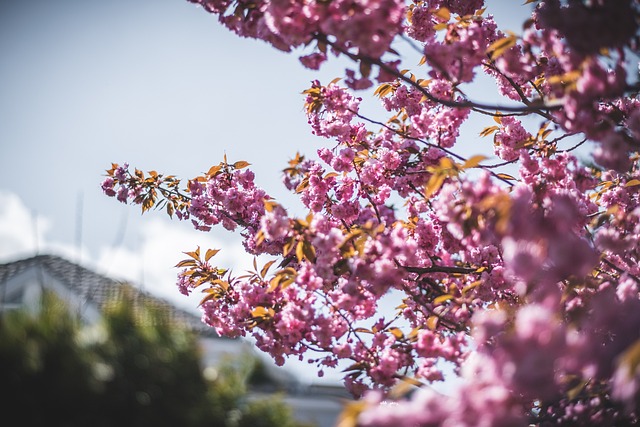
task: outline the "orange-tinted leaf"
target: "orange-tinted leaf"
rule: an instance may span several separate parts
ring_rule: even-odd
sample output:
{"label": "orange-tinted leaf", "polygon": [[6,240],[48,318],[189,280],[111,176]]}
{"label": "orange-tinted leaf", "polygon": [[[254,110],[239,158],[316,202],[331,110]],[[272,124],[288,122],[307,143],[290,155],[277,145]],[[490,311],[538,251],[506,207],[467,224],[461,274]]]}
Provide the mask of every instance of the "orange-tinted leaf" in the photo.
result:
{"label": "orange-tinted leaf", "polygon": [[410,382],[401,381],[392,388],[389,392],[389,398],[392,400],[396,400],[402,398],[411,392],[416,388]]}
{"label": "orange-tinted leaf", "polygon": [[433,195],[440,189],[443,184],[446,177],[443,173],[434,173],[430,178],[425,187],[425,198],[429,198]]}
{"label": "orange-tinted leaf", "polygon": [[187,252],[183,252],[187,255],[194,259],[199,261],[200,259],[200,247],[198,246],[195,251]]}
{"label": "orange-tinted leaf", "polygon": [[401,339],[404,338],[404,333],[400,329],[396,327],[391,327],[393,328],[389,328],[389,332],[397,339]]}
{"label": "orange-tinted leaf", "polygon": [[444,7],[439,8],[434,14],[434,16],[438,18],[442,21],[447,22],[450,20],[451,14],[448,8]]}
{"label": "orange-tinted leaf", "polygon": [[296,246],[296,256],[298,260],[298,262],[302,262],[304,258],[304,251],[303,247],[304,245],[304,241],[299,241]]}
{"label": "orange-tinted leaf", "polygon": [[309,185],[309,180],[306,176],[296,188],[295,191],[296,193],[300,193],[306,189]]}
{"label": "orange-tinted leaf", "polygon": [[462,294],[464,294],[469,291],[475,288],[481,284],[483,282],[479,280],[478,280],[466,286],[462,289]]}
{"label": "orange-tinted leaf", "polygon": [[438,305],[450,300],[453,299],[453,295],[449,294],[444,294],[446,295],[442,295],[435,298],[433,302],[434,304]]}
{"label": "orange-tinted leaf", "polygon": [[195,267],[196,265],[196,261],[192,259],[186,259],[188,260],[183,260],[176,264],[175,267],[179,268],[188,267]]}
{"label": "orange-tinted leaf", "polygon": [[504,173],[500,173],[496,175],[496,176],[502,179],[509,180],[517,180],[516,178],[508,174]]}
{"label": "orange-tinted leaf", "polygon": [[358,371],[362,370],[364,366],[363,366],[362,362],[356,362],[343,369],[342,372],[354,371]]}
{"label": "orange-tinted leaf", "polygon": [[220,251],[219,249],[208,249],[205,254],[205,261],[208,261]]}
{"label": "orange-tinted leaf", "polygon": [[518,38],[514,35],[509,35],[492,43],[488,48],[486,52],[490,57],[492,59],[496,59],[516,44]]}
{"label": "orange-tinted leaf", "polygon": [[462,169],[465,169],[477,167],[482,161],[487,159],[487,157],[483,155],[475,155],[470,158],[463,164]]}
{"label": "orange-tinted leaf", "polygon": [[439,317],[435,315],[431,315],[433,316],[429,316],[426,322],[428,330],[435,331],[437,328],[439,321]]}
{"label": "orange-tinted leaf", "polygon": [[369,404],[364,400],[359,401],[355,401],[347,403],[344,407],[338,418],[337,422],[336,427],[356,427],[358,424],[358,419],[361,413],[366,409]]}
{"label": "orange-tinted leaf", "polygon": [[272,292],[276,290],[279,285],[282,278],[282,276],[275,276],[270,280],[269,285],[269,292]]}
{"label": "orange-tinted leaf", "polygon": [[260,275],[263,279],[265,277],[269,269],[276,261],[277,260],[273,260],[266,263],[261,270]]}
{"label": "orange-tinted leaf", "polygon": [[295,243],[295,237],[293,237],[288,240],[283,247],[283,256],[287,256],[291,251]]}
{"label": "orange-tinted leaf", "polygon": [[218,294],[214,293],[208,293],[204,298],[203,297],[199,303],[199,306],[203,305],[206,302],[213,299],[217,299],[218,298]]}
{"label": "orange-tinted leaf", "polygon": [[252,317],[257,318],[272,318],[275,313],[275,312],[272,308],[262,307],[264,306],[259,306],[254,309],[253,309],[251,313]]}
{"label": "orange-tinted leaf", "polygon": [[233,166],[236,169],[242,169],[247,167],[251,164],[245,161],[238,161],[234,163]]}
{"label": "orange-tinted leaf", "polygon": [[316,256],[315,248],[313,246],[309,241],[305,240],[304,242],[303,240],[302,250],[304,255],[307,260],[311,262],[315,262]]}
{"label": "orange-tinted leaf", "polygon": [[385,92],[391,88],[391,85],[388,83],[384,83],[380,85],[379,85],[374,92],[374,96],[378,96],[383,97]]}
{"label": "orange-tinted leaf", "polygon": [[434,30],[438,31],[446,29],[448,26],[449,25],[445,22],[440,22],[442,23],[435,24],[433,27]]}
{"label": "orange-tinted leaf", "polygon": [[405,375],[403,375],[402,377],[401,375],[401,380],[404,382],[414,386],[421,387],[425,385],[425,384],[414,378],[409,377]]}
{"label": "orange-tinted leaf", "polygon": [[479,133],[480,138],[481,137],[485,137],[499,130],[499,126],[490,126],[485,128]]}

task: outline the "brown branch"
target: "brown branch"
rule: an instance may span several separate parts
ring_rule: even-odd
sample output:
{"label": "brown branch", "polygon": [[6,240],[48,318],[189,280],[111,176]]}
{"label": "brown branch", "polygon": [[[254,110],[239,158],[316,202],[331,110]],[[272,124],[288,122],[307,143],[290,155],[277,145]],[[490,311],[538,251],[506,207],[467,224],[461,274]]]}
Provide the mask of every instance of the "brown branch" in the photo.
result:
{"label": "brown branch", "polygon": [[513,106],[485,104],[479,102],[466,100],[462,101],[457,101],[438,98],[408,77],[404,75],[379,59],[353,53],[331,41],[323,34],[318,33],[313,37],[319,42],[330,46],[336,51],[345,55],[355,62],[363,62],[372,65],[376,65],[386,72],[394,76],[415,88],[421,93],[430,101],[434,103],[453,108],[475,108],[483,110],[498,110],[510,112],[526,112],[540,114],[547,114],[543,110],[551,111],[563,108],[562,105],[540,105],[532,103],[524,106]]}
{"label": "brown branch", "polygon": [[416,267],[397,265],[406,271],[411,273],[415,273],[420,275],[432,273],[462,274],[471,274],[477,272],[478,268],[460,267],[446,266],[442,266],[434,265],[430,267]]}

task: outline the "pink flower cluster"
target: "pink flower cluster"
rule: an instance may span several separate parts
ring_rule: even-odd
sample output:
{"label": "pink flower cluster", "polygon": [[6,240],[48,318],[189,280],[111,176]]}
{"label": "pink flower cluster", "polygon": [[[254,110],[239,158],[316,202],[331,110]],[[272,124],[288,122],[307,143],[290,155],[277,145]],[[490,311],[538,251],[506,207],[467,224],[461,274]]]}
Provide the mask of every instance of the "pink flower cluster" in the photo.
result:
{"label": "pink flower cluster", "polygon": [[[303,99],[312,133],[332,141],[310,158],[297,154],[284,171],[285,188],[297,194],[309,213],[305,218],[293,217],[257,186],[246,162],[222,163],[181,189],[177,178],[113,165],[101,187],[106,195],[142,206],[143,211],[159,207],[205,231],[217,225],[242,232],[247,252],[262,256],[246,274],[238,276],[211,263],[216,251],[195,252],[180,267],[178,286],[181,293],[204,288],[203,320],[225,336],[253,336],[259,348],[282,364],[291,356],[315,365],[319,374],[346,363],[344,383],[360,400],[356,423],[363,426],[637,425],[640,406],[640,102],[632,72],[640,11],[637,1],[578,1],[540,0],[520,35],[501,32],[481,1],[417,0],[408,6],[398,0],[268,1],[190,0],[203,6],[239,35],[262,39],[285,51],[304,45],[309,47],[300,60],[308,68],[317,69],[333,55],[355,62],[343,84],[312,82]],[[477,151],[494,152],[499,162],[466,150],[460,142],[475,113],[492,124],[479,133],[494,140]],[[481,71],[494,78],[504,103],[478,102],[467,96],[467,88],[475,84]],[[375,92],[389,118],[367,118],[364,100],[353,92],[370,87],[377,80]],[[415,67],[389,49],[407,39],[423,57]],[[461,384],[442,396],[427,385],[445,379],[444,366],[451,368]],[[422,385],[403,397],[401,383]],[[380,314],[392,299],[394,313]]]}
{"label": "pink flower cluster", "polygon": [[[396,0],[337,0],[329,2],[317,1],[279,0],[264,0],[257,2],[239,1],[235,2],[203,0],[188,0],[194,3],[198,3],[206,10],[217,15],[223,24],[241,36],[262,39],[287,52],[294,48],[307,43],[319,34],[335,39],[336,43],[347,49],[355,48],[358,54],[379,58],[388,50],[393,39],[401,32],[405,8],[404,2]],[[318,65],[313,62],[320,57],[307,57],[302,60],[313,67]]]}
{"label": "pink flower cluster", "polygon": [[490,44],[498,38],[497,27],[492,18],[483,18],[479,17],[472,19],[467,25],[451,25],[442,42],[435,41],[425,45],[424,52],[426,58],[433,69],[431,75],[435,78],[443,78],[456,83],[472,81],[475,75],[474,71],[486,58],[486,52]]}

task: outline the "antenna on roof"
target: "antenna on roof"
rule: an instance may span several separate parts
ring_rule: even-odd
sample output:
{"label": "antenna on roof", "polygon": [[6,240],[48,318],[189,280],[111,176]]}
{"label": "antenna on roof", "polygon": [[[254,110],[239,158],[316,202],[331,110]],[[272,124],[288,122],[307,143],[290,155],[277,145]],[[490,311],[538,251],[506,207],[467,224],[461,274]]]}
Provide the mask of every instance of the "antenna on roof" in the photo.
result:
{"label": "antenna on roof", "polygon": [[33,235],[34,247],[34,256],[38,256],[39,254],[39,238],[38,227],[37,212],[32,210],[31,214],[32,226]]}
{"label": "antenna on roof", "polygon": [[[76,233],[75,237],[76,255],[76,260],[75,275],[76,286],[81,286],[84,279],[83,274],[83,270],[81,266],[82,248],[82,232],[83,210],[83,193],[81,189],[78,193],[76,204]],[[78,318],[81,318],[84,311],[90,295],[94,290],[87,288],[86,295],[82,295],[84,301],[78,308],[78,313],[77,311]]]}
{"label": "antenna on roof", "polygon": [[141,262],[140,271],[140,285],[141,289],[145,290],[145,274],[144,276],[145,270],[145,266],[144,261],[145,257],[144,246],[142,246],[141,251],[141,259],[140,264]]}
{"label": "antenna on roof", "polygon": [[76,229],[75,244],[77,253],[76,255],[78,265],[81,261],[82,247],[82,240],[83,202],[83,193],[81,189],[78,194],[77,200],[76,213]]}

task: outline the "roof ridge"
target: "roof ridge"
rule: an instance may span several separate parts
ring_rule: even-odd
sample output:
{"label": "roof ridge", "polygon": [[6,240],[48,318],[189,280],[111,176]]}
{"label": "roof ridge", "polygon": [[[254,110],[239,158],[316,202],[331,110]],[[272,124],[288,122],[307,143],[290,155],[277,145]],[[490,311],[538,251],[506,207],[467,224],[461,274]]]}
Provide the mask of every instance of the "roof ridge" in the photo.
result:
{"label": "roof ridge", "polygon": [[178,307],[169,301],[164,299],[136,286],[131,282],[113,279],[84,266],[77,262],[73,262],[61,256],[52,254],[40,254],[32,257],[17,260],[0,264],[0,282],[4,282],[33,266],[43,268],[54,278],[60,281],[82,298],[89,300],[102,309],[111,301],[112,296],[120,294],[124,291],[133,293],[133,302],[144,304],[149,308],[166,310],[167,319],[185,324],[191,329],[207,334],[217,335],[212,328],[204,324],[198,316],[188,311]]}

